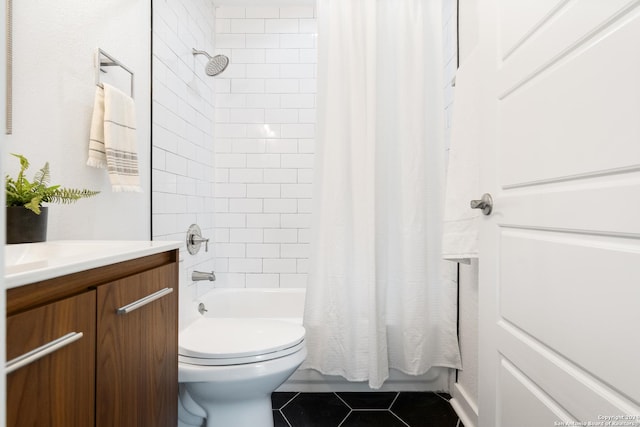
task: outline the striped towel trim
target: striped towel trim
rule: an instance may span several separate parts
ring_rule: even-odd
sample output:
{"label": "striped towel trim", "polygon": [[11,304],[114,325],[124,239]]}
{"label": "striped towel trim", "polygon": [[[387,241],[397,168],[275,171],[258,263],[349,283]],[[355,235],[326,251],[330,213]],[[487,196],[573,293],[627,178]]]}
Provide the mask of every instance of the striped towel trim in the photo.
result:
{"label": "striped towel trim", "polygon": [[138,162],[135,117],[135,105],[132,98],[115,88],[103,83],[104,88],[97,87],[89,144],[89,155],[87,165],[92,166],[106,168],[114,192],[127,191],[141,191]]}
{"label": "striped towel trim", "polygon": [[108,162],[108,168],[109,173],[116,173],[126,175],[139,175],[137,154],[128,152],[111,149],[106,149],[106,157],[112,161]]}

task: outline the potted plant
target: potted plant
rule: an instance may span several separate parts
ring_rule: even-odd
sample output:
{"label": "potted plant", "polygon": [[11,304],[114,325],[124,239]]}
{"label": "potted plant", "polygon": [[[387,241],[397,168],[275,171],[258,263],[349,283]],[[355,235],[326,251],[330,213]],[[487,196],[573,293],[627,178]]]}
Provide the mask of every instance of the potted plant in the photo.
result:
{"label": "potted plant", "polygon": [[35,175],[32,182],[25,177],[25,172],[29,167],[29,160],[20,154],[11,154],[19,159],[21,167],[15,180],[7,174],[5,181],[7,223],[6,221],[7,244],[17,243],[40,242],[46,240],[47,222],[47,207],[43,207],[41,203],[61,203],[65,204],[77,201],[79,199],[94,196],[100,192],[96,191],[63,188],[59,185],[49,186],[50,175],[48,161]]}

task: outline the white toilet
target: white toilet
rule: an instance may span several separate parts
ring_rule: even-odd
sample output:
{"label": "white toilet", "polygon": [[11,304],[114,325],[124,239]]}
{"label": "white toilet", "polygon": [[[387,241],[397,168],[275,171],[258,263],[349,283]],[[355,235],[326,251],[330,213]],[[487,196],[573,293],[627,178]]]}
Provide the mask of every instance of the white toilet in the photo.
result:
{"label": "white toilet", "polygon": [[[300,324],[272,319],[202,317],[179,333],[179,381],[181,385],[182,410],[190,412],[189,417],[206,415],[206,427],[273,427],[271,402],[271,393],[290,377],[305,359],[307,353],[304,340],[305,330]],[[189,425],[182,419],[182,425]]]}

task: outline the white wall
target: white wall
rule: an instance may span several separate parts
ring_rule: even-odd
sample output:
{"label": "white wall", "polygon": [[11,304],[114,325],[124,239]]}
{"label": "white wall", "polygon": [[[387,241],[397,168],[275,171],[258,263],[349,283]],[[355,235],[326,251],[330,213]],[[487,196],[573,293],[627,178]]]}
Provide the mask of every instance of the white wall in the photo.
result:
{"label": "white wall", "polygon": [[[71,187],[82,187],[103,191],[99,196],[66,206],[50,205],[48,239],[149,239],[149,215],[149,83],[150,3],[146,0],[95,0],[84,2],[65,0],[21,0],[13,2],[14,20],[13,33],[14,49],[13,72],[13,136],[4,137],[4,66],[0,77],[2,106],[0,114],[2,133],[0,171],[13,174],[18,170],[18,161],[7,153],[15,152],[25,154],[32,163],[30,176],[47,161],[51,163],[52,182]],[[135,72],[140,167],[144,192],[140,194],[111,193],[105,171],[86,167],[89,127],[95,89],[94,54],[99,46],[123,62]],[[5,320],[3,315],[0,324],[0,366],[4,366],[5,344]],[[0,414],[5,414],[5,377],[0,374]],[[0,295],[0,314],[5,312],[5,294]],[[0,45],[4,46],[4,7],[0,19],[3,25]],[[5,215],[2,209],[0,223],[4,223]],[[5,264],[0,256],[0,270]],[[4,242],[4,226],[0,235]],[[6,423],[2,415],[0,427]]]}
{"label": "white wall", "polygon": [[[478,262],[474,260],[470,265],[460,264],[459,275],[459,336],[463,370],[458,371],[457,382],[453,385],[451,393],[453,397],[452,404],[466,427],[477,426],[478,404]],[[475,46],[477,37],[477,24],[475,20],[476,0],[460,0],[459,32],[460,64],[464,64],[465,59]],[[450,39],[452,44],[457,42],[456,37],[457,28],[456,23],[456,0],[446,0],[444,9],[445,15],[445,40]],[[445,92],[447,104],[446,112],[447,138],[450,134],[452,113],[455,106],[455,88],[446,88]],[[445,52],[455,53],[456,49],[455,44],[447,47],[445,42]],[[455,73],[455,69],[447,65],[445,74],[449,76]]]}
{"label": "white wall", "polygon": [[[6,309],[6,291],[0,292],[0,414],[6,414],[6,376],[4,372],[6,352],[6,321],[5,317]],[[0,8],[0,55],[5,58],[6,34],[6,7]],[[5,103],[0,101],[0,159],[4,157],[6,140],[5,133]],[[0,252],[0,289],[5,289],[4,284],[4,250]],[[4,100],[5,98],[5,85],[0,83],[0,100]],[[0,81],[5,83],[5,67],[0,67]],[[4,224],[6,219],[4,209],[0,209],[0,224]],[[5,242],[5,227],[0,227],[0,242]],[[0,427],[4,427],[6,423],[6,416],[0,416]],[[4,205],[5,197],[4,191],[0,195],[0,206]],[[0,164],[0,176],[4,176],[4,169],[1,161]]]}
{"label": "white wall", "polygon": [[228,69],[216,79],[216,113],[215,136],[216,164],[216,268],[219,280],[216,286],[247,287],[306,287],[315,129],[316,57],[316,21],[313,7],[225,7],[216,9],[216,52],[228,55],[231,61]]}
{"label": "white wall", "polygon": [[209,0],[193,0],[188,2],[153,0],[153,111],[152,115],[153,163],[152,177],[153,181],[152,226],[153,240],[174,240],[185,241],[188,228],[192,224],[199,224],[203,237],[212,239],[207,253],[203,244],[199,253],[195,255],[188,254],[184,246],[181,250],[180,281],[180,320],[182,325],[196,315],[191,302],[214,287],[214,282],[192,282],[190,278],[193,270],[210,271],[214,270],[214,201],[213,197],[214,173],[214,90],[215,78],[205,75],[206,59],[202,56],[195,57],[192,53],[192,48],[213,52],[213,41],[215,20],[213,2]]}
{"label": "white wall", "polygon": [[[469,265],[460,264],[460,330],[464,370],[459,373],[458,382],[477,405],[478,397],[478,275],[479,265],[475,260]],[[477,43],[477,0],[460,0],[460,60],[462,64]]]}
{"label": "white wall", "polygon": [[[20,0],[13,2],[14,16],[14,46],[13,135],[9,137],[3,160],[7,173],[14,174],[18,168],[18,160],[7,154],[14,152],[23,154],[28,157],[32,165],[28,172],[30,178],[46,161],[50,162],[52,183],[74,188],[85,188],[102,191],[96,198],[82,200],[72,205],[49,205],[48,239],[149,239],[150,169],[149,146],[150,20],[150,3],[146,0],[95,0],[84,2],[65,0]],[[138,150],[144,193],[112,193],[105,171],[85,166],[87,156],[89,131],[95,88],[94,56],[99,46],[135,71]]]}
{"label": "white wall", "polygon": [[473,260],[471,265],[461,264],[460,267],[460,333],[459,331],[463,365],[463,369],[458,374],[458,384],[477,405],[478,397],[478,264],[477,260]]}

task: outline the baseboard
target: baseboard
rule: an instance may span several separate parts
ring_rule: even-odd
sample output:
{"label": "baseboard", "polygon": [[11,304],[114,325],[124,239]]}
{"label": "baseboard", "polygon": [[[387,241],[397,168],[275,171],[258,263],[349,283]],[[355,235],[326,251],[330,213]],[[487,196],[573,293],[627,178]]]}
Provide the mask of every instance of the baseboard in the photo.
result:
{"label": "baseboard", "polygon": [[478,423],[478,409],[477,404],[461,386],[457,382],[452,389],[452,398],[450,401],[451,406],[455,411],[465,427],[477,427]]}

